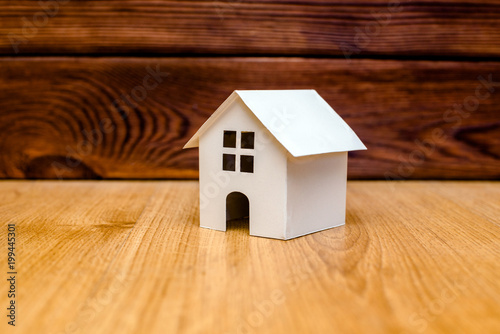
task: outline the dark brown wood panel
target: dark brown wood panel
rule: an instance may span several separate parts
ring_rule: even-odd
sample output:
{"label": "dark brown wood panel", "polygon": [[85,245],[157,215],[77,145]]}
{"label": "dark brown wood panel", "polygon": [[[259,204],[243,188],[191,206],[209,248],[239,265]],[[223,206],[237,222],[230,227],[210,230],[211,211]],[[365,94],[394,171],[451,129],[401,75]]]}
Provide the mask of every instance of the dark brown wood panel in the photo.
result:
{"label": "dark brown wood panel", "polygon": [[292,58],[174,58],[170,59],[116,58],[13,58],[0,60],[0,178],[197,178],[197,149],[181,150],[183,146],[199,127],[234,89],[275,89],[314,88],[327,100],[358,134],[368,147],[367,151],[352,152],[349,172],[350,178],[457,179],[496,179],[500,177],[500,63],[358,60],[354,61]]}
{"label": "dark brown wood panel", "polygon": [[[49,0],[45,2],[18,0],[14,1],[0,1],[0,54],[8,55],[21,54],[150,54],[307,55],[363,56],[376,55],[500,57],[500,0],[469,1],[461,0],[447,0],[436,2],[431,0],[394,2],[389,0],[319,1],[224,1],[175,1],[167,0],[145,1],[126,0],[118,1],[87,1]],[[40,3],[48,4],[44,8]]]}

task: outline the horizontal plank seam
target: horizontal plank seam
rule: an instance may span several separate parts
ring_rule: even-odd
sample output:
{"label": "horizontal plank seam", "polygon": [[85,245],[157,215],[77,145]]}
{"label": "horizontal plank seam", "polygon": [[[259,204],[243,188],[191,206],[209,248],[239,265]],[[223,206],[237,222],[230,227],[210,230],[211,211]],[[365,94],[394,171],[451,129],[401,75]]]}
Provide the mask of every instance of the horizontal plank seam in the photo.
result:
{"label": "horizontal plank seam", "polygon": [[135,53],[124,53],[80,54],[76,53],[72,54],[60,54],[56,53],[52,54],[25,54],[18,56],[0,53],[0,60],[25,60],[45,58],[71,58],[75,59],[80,58],[100,59],[105,58],[120,58],[124,59],[135,58],[142,58],[146,59],[151,58],[163,59],[176,58],[207,59],[232,58],[238,59],[255,58],[291,58],[312,59],[353,60],[385,60],[408,61],[445,61],[468,62],[500,62],[500,57],[495,57],[487,56],[483,57],[473,56],[449,56],[445,55],[439,56],[411,55],[377,55],[373,54],[361,55],[353,55],[348,59],[340,55],[308,54],[218,54],[174,53],[170,54],[154,53],[147,54]]}

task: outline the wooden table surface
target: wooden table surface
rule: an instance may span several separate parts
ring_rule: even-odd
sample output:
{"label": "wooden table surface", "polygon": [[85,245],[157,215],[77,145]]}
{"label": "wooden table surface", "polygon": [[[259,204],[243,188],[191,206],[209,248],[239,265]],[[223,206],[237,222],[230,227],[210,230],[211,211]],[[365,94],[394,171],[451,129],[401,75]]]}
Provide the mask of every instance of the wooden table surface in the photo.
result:
{"label": "wooden table surface", "polygon": [[1,181],[0,186],[0,220],[3,225],[0,236],[3,253],[0,257],[1,272],[6,276],[7,223],[16,223],[17,316],[15,328],[8,326],[5,309],[8,305],[6,280],[2,279],[0,297],[2,312],[1,333],[366,333],[500,333],[500,182],[385,182],[357,181],[348,183],[347,221],[345,226],[286,241],[250,237],[244,226],[235,226],[225,233],[198,228],[198,181]]}

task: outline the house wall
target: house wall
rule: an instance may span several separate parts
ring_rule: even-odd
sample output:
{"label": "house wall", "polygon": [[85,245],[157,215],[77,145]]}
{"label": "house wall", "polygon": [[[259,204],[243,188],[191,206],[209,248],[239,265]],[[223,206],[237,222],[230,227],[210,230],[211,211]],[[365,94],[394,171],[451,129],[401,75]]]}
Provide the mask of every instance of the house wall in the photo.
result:
{"label": "house wall", "polygon": [[[226,230],[226,196],[235,190],[248,196],[250,204],[250,234],[260,236],[285,239],[286,206],[286,151],[262,125],[238,97],[228,108],[200,138],[199,154],[200,158],[200,226],[223,231]],[[239,154],[254,155],[254,173],[245,173],[239,172],[239,163],[238,158]],[[255,149],[240,149],[240,131],[255,131]],[[222,170],[222,153],[234,153],[238,154],[235,172]],[[223,148],[223,130],[237,130],[237,149]]]}
{"label": "house wall", "polygon": [[347,158],[347,152],[320,155],[295,158],[288,153],[287,176],[288,180],[287,195],[287,211],[288,219],[286,233],[286,239],[297,237],[309,233],[345,224],[346,196]]}

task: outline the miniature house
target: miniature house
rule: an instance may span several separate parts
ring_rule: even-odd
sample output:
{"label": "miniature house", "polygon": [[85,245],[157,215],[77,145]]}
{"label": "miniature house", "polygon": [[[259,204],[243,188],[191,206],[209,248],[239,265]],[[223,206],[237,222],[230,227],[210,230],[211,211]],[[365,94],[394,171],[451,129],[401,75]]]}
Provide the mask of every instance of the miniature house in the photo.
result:
{"label": "miniature house", "polygon": [[199,147],[200,199],[200,226],[225,232],[228,220],[248,217],[250,235],[281,239],[288,239],[345,224],[347,161],[347,151],[367,149],[353,131],[315,90],[256,90],[252,91],[234,91],[203,125],[183,148]]}

